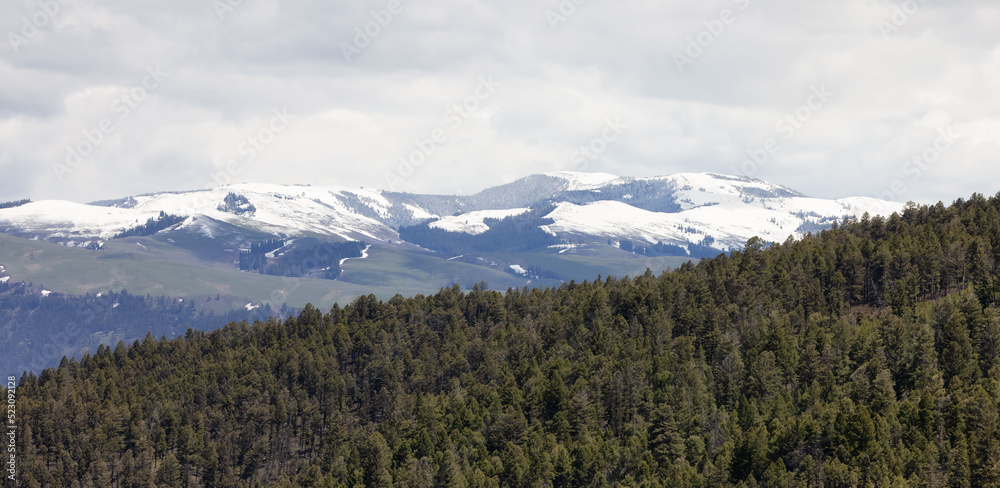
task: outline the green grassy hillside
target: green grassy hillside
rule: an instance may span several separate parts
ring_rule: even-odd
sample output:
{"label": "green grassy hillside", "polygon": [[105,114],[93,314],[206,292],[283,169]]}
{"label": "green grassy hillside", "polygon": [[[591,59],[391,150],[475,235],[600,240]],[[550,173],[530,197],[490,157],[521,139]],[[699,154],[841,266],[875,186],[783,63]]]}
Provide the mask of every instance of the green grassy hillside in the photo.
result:
{"label": "green grassy hillside", "polygon": [[[76,295],[124,289],[134,294],[199,299],[221,295],[220,301],[199,300],[200,306],[224,311],[251,302],[264,302],[279,306],[284,303],[298,308],[310,302],[321,308],[351,301],[358,296],[370,294],[387,299],[398,293],[407,296],[432,293],[456,283],[466,290],[483,281],[489,288],[500,290],[525,286],[557,286],[564,280],[584,280],[602,276],[640,275],[649,267],[655,273],[672,268],[687,260],[683,258],[647,258],[610,249],[591,255],[556,254],[549,252],[483,255],[484,259],[505,263],[495,269],[476,261],[447,260],[435,254],[410,248],[391,246],[372,246],[367,259],[350,259],[344,265],[343,275],[337,281],[301,278],[286,278],[248,273],[237,270],[227,253],[205,250],[209,246],[193,237],[183,243],[176,242],[177,236],[136,237],[110,241],[100,251],[73,248],[0,234],[0,260],[14,280],[30,282],[56,292]],[[528,281],[511,271],[506,264],[535,265],[556,273],[558,279]]]}
{"label": "green grassy hillside", "polygon": [[[309,302],[327,308],[338,302],[343,303],[361,295],[372,293],[382,298],[388,298],[397,293],[410,294],[435,292],[441,287],[428,282],[418,287],[419,282],[389,284],[398,286],[385,287],[326,280],[275,277],[242,272],[227,263],[201,259],[194,253],[151,238],[130,238],[106,243],[105,248],[97,251],[67,247],[40,241],[26,240],[0,234],[0,262],[14,280],[30,282],[60,293],[81,294],[125,289],[134,294],[161,295],[197,299],[221,295],[221,301],[205,302],[204,306],[226,309],[244,305],[248,302],[268,302],[278,306],[284,303],[298,308]],[[353,262],[344,266],[350,268]]]}

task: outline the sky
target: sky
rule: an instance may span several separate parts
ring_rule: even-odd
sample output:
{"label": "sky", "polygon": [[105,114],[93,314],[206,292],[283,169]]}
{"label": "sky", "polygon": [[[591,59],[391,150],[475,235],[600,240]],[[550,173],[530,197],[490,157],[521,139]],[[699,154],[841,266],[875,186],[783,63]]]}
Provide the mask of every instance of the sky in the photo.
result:
{"label": "sky", "polygon": [[426,193],[470,193],[535,173],[566,170],[644,177],[684,172],[712,172],[750,176],[785,185],[814,197],[868,196],[926,203],[1000,193],[1000,4],[967,0],[813,0],[713,0],[701,2],[633,0],[346,0],[331,2],[308,0],[6,0],[0,10],[0,202],[22,198],[91,201],[166,190],[192,190],[245,181],[377,188]]}

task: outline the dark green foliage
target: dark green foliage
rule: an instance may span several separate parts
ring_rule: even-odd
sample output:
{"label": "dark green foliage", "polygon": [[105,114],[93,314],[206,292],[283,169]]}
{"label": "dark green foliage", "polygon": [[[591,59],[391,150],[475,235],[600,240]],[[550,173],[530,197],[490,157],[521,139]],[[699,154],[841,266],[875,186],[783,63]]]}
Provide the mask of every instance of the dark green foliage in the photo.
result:
{"label": "dark green foliage", "polygon": [[622,250],[648,256],[689,256],[694,258],[713,257],[719,255],[722,251],[712,247],[715,239],[710,236],[705,236],[699,244],[688,244],[687,248],[676,245],[664,243],[661,241],[655,244],[642,246],[629,240],[624,240],[620,241],[619,246]]}
{"label": "dark green foliage", "polygon": [[23,199],[21,200],[12,201],[4,202],[0,202],[0,209],[12,208],[24,205],[32,201],[29,199]]}
{"label": "dark green foliage", "polygon": [[721,487],[1000,486],[1000,368],[996,349],[1000,319],[994,293],[996,264],[1000,258],[1000,219],[992,218],[1000,200],[977,197],[950,207],[914,207],[888,219],[863,217],[815,236],[768,247],[753,238],[743,251],[687,265],[664,275],[566,284],[557,289],[513,289],[504,294],[476,287],[468,294],[453,286],[435,295],[379,301],[371,295],[325,314],[308,306],[294,319],[234,324],[209,333],[190,331],[184,339],[143,341],[108,349],[21,379],[17,401],[22,423],[21,478],[24,486],[70,486],[70,480],[104,480],[104,486],[147,486],[180,482],[189,487],[318,486],[544,486]]}
{"label": "dark green foliage", "polygon": [[263,270],[267,262],[266,254],[270,253],[284,246],[286,240],[278,238],[268,240],[255,243],[252,243],[250,249],[240,251],[238,266],[240,270],[247,271],[259,271]]}
{"label": "dark green foliage", "polygon": [[168,214],[161,211],[158,217],[148,219],[146,223],[126,230],[116,234],[113,238],[117,239],[121,238],[139,236],[146,236],[153,235],[161,231],[184,221],[186,217]]}
{"label": "dark green foliage", "polygon": [[224,212],[232,213],[238,215],[253,215],[257,208],[248,200],[246,196],[230,192],[229,191],[222,204],[218,205],[217,210]]}

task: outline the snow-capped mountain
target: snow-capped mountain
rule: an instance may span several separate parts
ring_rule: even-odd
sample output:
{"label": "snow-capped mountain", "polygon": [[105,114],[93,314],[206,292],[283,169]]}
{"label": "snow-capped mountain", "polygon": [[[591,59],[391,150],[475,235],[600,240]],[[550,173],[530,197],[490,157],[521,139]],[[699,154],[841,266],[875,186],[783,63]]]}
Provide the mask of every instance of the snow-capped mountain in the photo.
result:
{"label": "snow-capped mountain", "polygon": [[627,240],[637,245],[667,244],[685,249],[692,245],[707,245],[722,252],[739,248],[753,235],[775,242],[824,228],[845,217],[860,214],[887,215],[902,210],[900,203],[858,197],[835,200],[812,199],[786,187],[751,178],[707,173],[685,173],[653,178],[636,178],[594,173],[556,172],[530,176],[468,196],[410,194],[367,189],[259,184],[237,184],[209,190],[158,193],[90,204],[55,201],[40,201],[0,210],[0,232],[26,238],[45,240],[72,246],[98,247],[119,234],[165,215],[184,218],[160,232],[190,232],[213,238],[217,232],[247,231],[243,243],[233,242],[235,246],[246,245],[261,236],[318,237],[338,241],[360,240],[376,244],[401,244],[400,229],[417,226],[460,238],[484,234],[503,219],[519,221],[518,229],[537,228],[563,243],[616,243]]}
{"label": "snow-capped mountain", "polygon": [[[862,197],[829,200],[810,198],[790,189],[760,180],[707,173],[684,173],[658,178],[620,178],[603,185],[581,189],[599,194],[617,190],[618,198],[608,198],[584,204],[560,202],[549,216],[555,223],[544,227],[555,235],[581,235],[634,240],[638,243],[653,243],[662,242],[686,247],[687,243],[700,243],[709,237],[713,248],[725,251],[741,248],[748,239],[755,236],[774,242],[782,242],[790,236],[800,237],[806,233],[827,228],[834,222],[849,216],[859,216],[864,214],[888,216],[903,209],[904,204]],[[678,207],[676,211],[654,211],[642,202],[632,203],[640,199],[628,191],[638,187],[655,187],[654,183],[666,189],[672,189],[672,200]]]}

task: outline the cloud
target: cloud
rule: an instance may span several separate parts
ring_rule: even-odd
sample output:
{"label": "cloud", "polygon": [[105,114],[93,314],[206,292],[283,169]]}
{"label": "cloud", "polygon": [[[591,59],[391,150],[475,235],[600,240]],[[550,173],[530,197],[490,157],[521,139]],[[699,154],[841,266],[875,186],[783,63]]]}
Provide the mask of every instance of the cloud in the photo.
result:
{"label": "cloud", "polygon": [[[441,128],[447,140],[396,184],[406,192],[470,192],[535,172],[576,168],[642,177],[684,171],[747,172],[816,196],[880,195],[895,199],[933,202],[1000,190],[1000,169],[993,163],[1000,102],[1000,36],[994,32],[1000,8],[970,1],[936,2],[854,0],[813,2],[729,0],[677,5],[667,2],[587,0],[494,1],[420,0],[345,2],[245,0],[150,2],[63,0],[23,1],[0,4],[0,98],[0,200],[19,197],[95,200],[145,192],[210,187],[234,160],[240,167],[236,180],[383,187],[419,142]],[[53,169],[106,118],[116,126],[71,172]],[[608,118],[619,118],[629,129],[581,168],[578,150],[598,138]],[[114,104],[142,83],[149,69],[158,66],[170,76],[121,117]],[[808,103],[813,89],[824,85],[835,96],[800,121],[790,137],[776,125]],[[914,170],[913,160],[934,143],[939,130],[952,130],[962,137],[937,159]],[[481,77],[493,77],[500,86],[457,124],[449,115],[476,93]],[[244,144],[265,132],[276,109],[295,115],[288,128],[251,153]],[[743,164],[771,138],[780,146],[763,164]],[[677,54],[691,60],[679,70]]]}

